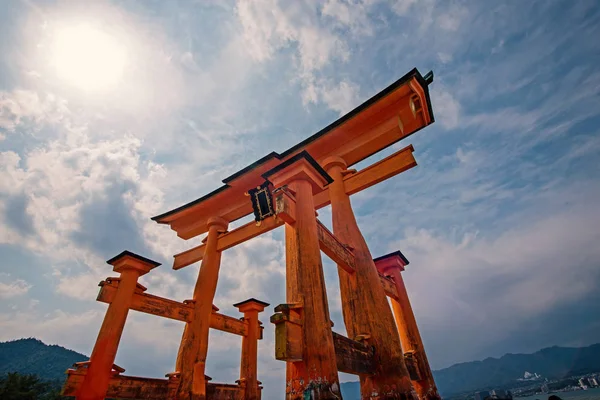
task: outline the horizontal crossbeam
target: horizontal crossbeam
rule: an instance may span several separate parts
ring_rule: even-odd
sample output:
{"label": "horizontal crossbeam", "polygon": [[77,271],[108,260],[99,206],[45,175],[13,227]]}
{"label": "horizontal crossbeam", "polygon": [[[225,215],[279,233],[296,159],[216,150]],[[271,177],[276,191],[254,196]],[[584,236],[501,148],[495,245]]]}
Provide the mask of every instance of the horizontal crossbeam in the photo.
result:
{"label": "horizontal crossbeam", "polygon": [[[344,179],[345,192],[351,195],[368,188],[382,181],[392,177],[416,166],[417,164],[413,154],[414,149],[411,144],[372,165],[352,174],[347,175]],[[314,196],[314,202],[317,209],[321,208],[330,204],[329,191],[326,190]]]}
{"label": "horizontal crossbeam", "polygon": [[[178,378],[171,380],[166,379],[146,378],[121,375],[113,375],[110,379],[106,398],[131,399],[160,400],[176,398],[175,397],[179,380]],[[206,387],[207,393],[207,398],[218,400],[242,400],[244,397],[244,389],[241,385],[212,383],[208,382]],[[61,394],[64,396],[75,396],[85,377],[87,369],[67,369],[68,377]]]}
{"label": "horizontal crossbeam", "polygon": [[[188,304],[144,293],[136,292],[133,297],[130,309],[141,312],[185,322],[191,322],[193,313],[193,304]],[[211,328],[242,336],[248,335],[248,324],[240,320],[214,311],[211,316],[210,327]],[[118,281],[110,280],[101,282],[101,288],[96,301],[98,301],[110,304],[114,299],[118,286]]]}
{"label": "horizontal crossbeam", "polygon": [[348,273],[355,273],[355,258],[353,253],[349,250],[347,246],[340,242],[321,222],[317,220],[317,227],[320,249],[330,258]]}
{"label": "horizontal crossbeam", "polygon": [[351,374],[370,374],[374,373],[374,353],[371,347],[358,341],[352,340],[342,335],[332,332],[333,335],[337,366],[338,371],[339,371]]}
{"label": "horizontal crossbeam", "polygon": [[[285,221],[272,217],[268,217],[262,221],[259,226],[253,221],[229,232],[223,234],[218,238],[217,247],[217,251],[223,251],[283,225]],[[177,270],[199,261],[203,258],[206,245],[202,244],[184,252],[175,255],[174,260],[173,269]]]}

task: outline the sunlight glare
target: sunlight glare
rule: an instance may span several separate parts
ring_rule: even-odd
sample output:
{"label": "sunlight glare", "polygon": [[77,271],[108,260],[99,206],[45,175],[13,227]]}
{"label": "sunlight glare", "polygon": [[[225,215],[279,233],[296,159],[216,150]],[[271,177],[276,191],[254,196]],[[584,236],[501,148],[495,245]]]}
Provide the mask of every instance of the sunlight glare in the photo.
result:
{"label": "sunlight glare", "polygon": [[108,89],[118,83],[123,75],[126,63],[126,51],[116,38],[88,24],[81,24],[58,29],[55,36],[52,58],[52,63],[59,77],[75,85],[84,90],[95,91]]}

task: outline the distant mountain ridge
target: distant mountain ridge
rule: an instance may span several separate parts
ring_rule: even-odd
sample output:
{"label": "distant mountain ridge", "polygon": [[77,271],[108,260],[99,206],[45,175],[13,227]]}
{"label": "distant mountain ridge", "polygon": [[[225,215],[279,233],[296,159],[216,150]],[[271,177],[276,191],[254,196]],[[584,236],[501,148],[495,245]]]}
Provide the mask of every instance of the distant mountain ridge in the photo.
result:
{"label": "distant mountain ridge", "polygon": [[[548,378],[559,378],[571,375],[600,371],[600,343],[580,348],[552,347],[543,349],[531,354],[507,354],[499,358],[494,358],[457,364],[434,372],[435,379],[441,393],[445,396],[487,388],[499,388],[515,382],[517,378],[522,377],[525,371],[534,372]],[[34,374],[45,380],[64,381],[66,369],[76,362],[85,361],[89,358],[84,355],[57,345],[47,345],[33,337],[0,343],[0,377],[10,372],[18,372],[22,374]],[[345,400],[360,399],[358,382],[348,382],[341,385]]]}
{"label": "distant mountain ridge", "polygon": [[441,370],[434,371],[434,378],[441,393],[447,395],[473,390],[503,386],[513,383],[519,378],[523,377],[524,371],[535,372],[546,378],[560,378],[576,374],[600,371],[600,343],[580,348],[572,348],[555,346],[543,349],[531,354],[507,354],[499,358],[488,358],[482,361],[475,361],[457,364]]}
{"label": "distant mountain ridge", "polygon": [[89,358],[84,355],[57,345],[47,345],[37,339],[30,338],[4,342],[0,342],[0,376],[4,376],[10,372],[18,372],[22,374],[34,374],[44,380],[53,381],[58,380],[63,381],[65,378],[65,371],[76,362],[85,361]]}

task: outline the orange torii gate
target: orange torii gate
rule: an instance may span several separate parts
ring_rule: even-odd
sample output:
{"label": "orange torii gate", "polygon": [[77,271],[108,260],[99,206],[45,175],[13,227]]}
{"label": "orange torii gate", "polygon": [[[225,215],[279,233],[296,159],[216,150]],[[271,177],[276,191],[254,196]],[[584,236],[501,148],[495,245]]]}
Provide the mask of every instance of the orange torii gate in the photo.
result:
{"label": "orange torii gate", "polygon": [[[422,75],[415,69],[357,108],[314,135],[281,154],[273,152],[224,180],[224,186],[201,198],[151,219],[168,225],[184,240],[208,233],[201,245],[174,256],[174,270],[202,261],[192,300],[181,303],[144,294],[136,279],[157,265],[153,261],[128,253],[110,261],[122,278],[104,281],[98,300],[111,303],[89,363],[70,370],[65,394],[76,394],[78,399],[129,398],[206,399],[260,399],[260,388],[256,373],[256,344],[263,334],[257,314],[268,305],[253,299],[236,305],[245,314],[242,322],[217,314],[213,306],[222,252],[236,245],[280,226],[285,226],[286,262],[286,303],[277,306],[271,320],[275,327],[275,357],[286,362],[286,399],[342,399],[337,371],[359,375],[362,399],[439,399],[399,269],[408,263],[399,252],[374,260],[356,222],[350,200],[351,195],[416,166],[411,145],[358,172],[349,167],[432,123],[433,117],[428,90],[434,74]],[[168,375],[169,380],[146,380],[121,376],[122,368],[112,365],[128,308],[186,322],[174,373]],[[209,328],[223,329],[243,336],[240,382],[235,385],[210,384],[205,373]],[[337,263],[347,337],[332,332],[320,250]],[[317,219],[316,210],[331,203],[333,234]],[[252,213],[257,221],[229,231],[229,223]],[[390,309],[387,296],[391,298],[394,312]]]}

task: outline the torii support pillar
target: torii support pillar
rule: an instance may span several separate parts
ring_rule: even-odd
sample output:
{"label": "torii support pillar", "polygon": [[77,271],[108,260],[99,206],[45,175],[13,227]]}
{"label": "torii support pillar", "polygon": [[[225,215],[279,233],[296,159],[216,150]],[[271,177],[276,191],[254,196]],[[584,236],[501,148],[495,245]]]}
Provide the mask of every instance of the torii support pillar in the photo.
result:
{"label": "torii support pillar", "polygon": [[355,258],[355,274],[349,274],[338,266],[344,320],[349,339],[354,339],[360,335],[370,335],[369,343],[375,347],[376,369],[373,374],[360,376],[362,399],[369,399],[375,396],[379,399],[413,399],[414,392],[408,371],[405,364],[401,345],[395,328],[393,315],[390,309],[384,289],[380,283],[380,278],[365,240],[358,226],[344,182],[344,177],[353,172],[346,169],[347,165],[343,158],[335,156],[324,159],[322,165],[333,180],[329,187],[334,234],[339,240],[352,248]]}
{"label": "torii support pillar", "polygon": [[252,298],[234,305],[240,312],[244,313],[244,321],[248,322],[248,335],[243,336],[240,369],[240,384],[245,386],[245,395],[244,400],[261,400],[259,384],[257,377],[257,363],[258,341],[262,336],[262,328],[258,319],[258,313],[263,311],[269,304]]}
{"label": "torii support pillar", "polygon": [[417,371],[415,371],[417,376],[412,382],[421,400],[437,400],[441,399],[436,387],[432,372],[427,359],[424,347],[401,273],[409,262],[400,251],[396,252],[377,258],[374,261],[377,268],[383,275],[392,277],[395,283],[398,295],[398,299],[391,298],[392,307],[401,342],[406,355],[414,360]]}
{"label": "torii support pillar", "polygon": [[88,369],[83,382],[76,396],[76,400],[100,400],[105,399],[117,351],[133,296],[138,285],[138,278],[161,264],[131,252],[125,251],[106,262],[113,266],[113,271],[120,273],[120,278],[118,288],[114,298],[108,308],[91,355]]}
{"label": "torii support pillar", "polygon": [[[314,194],[320,192],[331,179],[307,152],[302,152],[262,175],[278,189],[287,186],[287,190],[295,199],[294,222],[287,220],[285,225],[286,247],[286,292],[287,308],[293,308],[299,316],[300,329],[294,330],[302,337],[289,337],[292,341],[300,343],[298,354],[286,360],[286,399],[291,400],[310,398],[314,400],[327,399],[341,399],[335,350],[329,312],[318,237],[316,213],[313,198]],[[286,308],[284,304],[275,310]]]}
{"label": "torii support pillar", "polygon": [[210,322],[213,309],[213,302],[216,291],[221,258],[221,252],[217,251],[217,243],[218,235],[226,231],[229,222],[219,217],[212,217],[207,221],[208,231],[205,256],[202,261],[193,296],[194,312],[192,321],[185,328],[177,359],[177,366],[179,370],[181,379],[177,397],[178,400],[206,400],[206,379],[204,375],[208,345]]}

